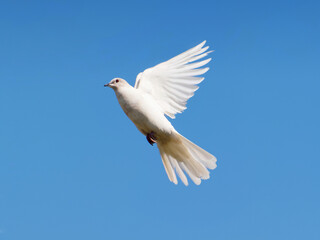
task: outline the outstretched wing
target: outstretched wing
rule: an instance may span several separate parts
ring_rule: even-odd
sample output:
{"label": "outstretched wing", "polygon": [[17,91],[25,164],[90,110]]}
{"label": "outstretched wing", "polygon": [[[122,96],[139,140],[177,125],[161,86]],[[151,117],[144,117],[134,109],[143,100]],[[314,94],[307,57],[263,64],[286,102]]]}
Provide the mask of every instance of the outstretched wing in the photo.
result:
{"label": "outstretched wing", "polygon": [[146,69],[144,72],[138,74],[135,85],[136,88],[150,94],[156,100],[163,112],[165,114],[171,118],[175,118],[175,114],[183,112],[186,108],[187,100],[193,96],[195,91],[200,87],[196,86],[205,78],[200,76],[209,70],[209,67],[201,68],[211,60],[211,58],[201,61],[197,61],[207,56],[211,51],[207,51],[208,47],[203,47],[207,41],[203,41],[202,43],[175,57],[165,62],[159,64],[154,67]]}

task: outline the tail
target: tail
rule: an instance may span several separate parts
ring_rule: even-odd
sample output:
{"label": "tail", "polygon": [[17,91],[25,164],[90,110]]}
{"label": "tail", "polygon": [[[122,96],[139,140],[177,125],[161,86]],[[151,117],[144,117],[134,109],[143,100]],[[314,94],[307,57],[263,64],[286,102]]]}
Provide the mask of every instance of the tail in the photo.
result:
{"label": "tail", "polygon": [[157,143],[164,166],[169,179],[173,183],[177,184],[177,178],[175,172],[176,172],[182,181],[187,187],[188,181],[185,174],[186,172],[189,176],[196,185],[198,185],[201,183],[201,179],[206,179],[210,178],[208,169],[215,169],[217,165],[216,164],[216,158],[212,155],[190,141],[178,133],[176,133],[170,140],[164,143],[159,141]]}

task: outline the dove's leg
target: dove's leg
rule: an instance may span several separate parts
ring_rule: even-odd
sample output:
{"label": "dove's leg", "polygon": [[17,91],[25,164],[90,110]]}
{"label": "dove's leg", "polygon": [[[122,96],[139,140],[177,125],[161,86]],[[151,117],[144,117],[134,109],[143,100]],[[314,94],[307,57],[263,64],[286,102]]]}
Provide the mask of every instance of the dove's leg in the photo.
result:
{"label": "dove's leg", "polygon": [[154,132],[150,132],[152,133],[148,133],[146,136],[148,142],[152,145],[155,143],[156,143],[156,138],[154,134]]}

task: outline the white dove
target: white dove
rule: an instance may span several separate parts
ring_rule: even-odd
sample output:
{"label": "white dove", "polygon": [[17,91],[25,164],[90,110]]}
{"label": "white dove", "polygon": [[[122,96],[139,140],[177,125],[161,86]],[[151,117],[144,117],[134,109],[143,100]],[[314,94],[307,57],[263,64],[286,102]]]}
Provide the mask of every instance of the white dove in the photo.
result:
{"label": "white dove", "polygon": [[186,172],[196,185],[200,184],[202,179],[206,179],[210,178],[208,169],[212,169],[216,168],[216,158],[178,133],[165,116],[166,115],[173,119],[176,113],[180,113],[186,109],[186,103],[188,99],[192,97],[198,88],[197,84],[203,81],[204,77],[196,77],[207,72],[210,68],[200,68],[209,62],[211,58],[196,62],[196,61],[205,57],[212,51],[207,51],[209,47],[204,47],[206,40],[200,44],[177,56],[165,62],[161,63],[138,74],[134,88],[123,79],[119,78],[115,78],[105,85],[113,89],[120,105],[125,113],[143,135],[145,135],[148,141],[152,145],[156,142],[167,174],[170,181],[177,184],[176,172],[187,187],[188,181],[185,174]]}

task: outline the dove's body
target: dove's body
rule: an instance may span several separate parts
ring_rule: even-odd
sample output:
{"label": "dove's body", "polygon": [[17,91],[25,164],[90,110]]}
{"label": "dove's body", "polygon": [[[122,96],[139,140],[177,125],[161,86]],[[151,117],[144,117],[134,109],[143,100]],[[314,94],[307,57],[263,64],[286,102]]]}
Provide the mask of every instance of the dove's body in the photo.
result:
{"label": "dove's body", "polygon": [[150,144],[157,143],[165,169],[170,181],[177,183],[177,178],[175,172],[177,173],[185,185],[188,185],[188,181],[185,175],[186,172],[196,185],[201,184],[201,179],[209,179],[209,173],[208,168],[213,170],[216,166],[216,158],[212,155],[188,140],[178,133],[167,119],[165,115],[174,118],[176,113],[180,113],[186,109],[186,102],[191,97],[198,88],[198,84],[205,78],[196,77],[203,74],[210,68],[200,68],[209,62],[211,59],[195,62],[208,55],[207,51],[208,47],[204,47],[205,41],[197,46],[175,57],[152,68],[146,70],[138,75],[135,86],[131,87],[126,81],[120,78],[113,79],[110,83],[105,85],[113,88],[115,92],[120,105],[125,113],[135,125],[141,133],[145,135]]}
{"label": "dove's body", "polygon": [[153,132],[158,141],[165,141],[169,137],[175,132],[174,128],[161,111],[157,106],[156,102],[146,93],[134,88],[128,84],[124,87],[120,88],[116,91],[116,95],[120,105],[125,113],[129,118],[133,122],[140,132],[146,136],[149,133]]}

